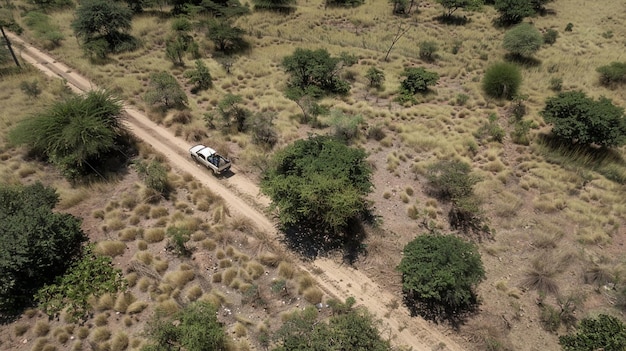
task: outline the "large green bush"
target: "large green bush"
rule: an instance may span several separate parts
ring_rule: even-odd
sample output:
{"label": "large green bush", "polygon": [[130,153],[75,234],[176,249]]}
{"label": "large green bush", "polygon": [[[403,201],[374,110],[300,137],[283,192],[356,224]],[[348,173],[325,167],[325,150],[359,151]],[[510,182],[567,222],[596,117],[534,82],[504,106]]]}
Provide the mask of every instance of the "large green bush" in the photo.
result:
{"label": "large green bush", "polygon": [[80,96],[76,95],[55,103],[48,109],[25,120],[9,132],[9,139],[16,144],[25,144],[31,148],[34,154],[47,159],[57,166],[70,180],[95,173],[99,175],[105,171],[104,164],[107,159],[125,157],[125,153],[120,152],[128,145],[127,134],[121,122],[122,114],[122,106],[120,101],[105,91],[92,91]]}
{"label": "large green bush", "polygon": [[483,91],[489,96],[494,98],[503,99],[501,98],[511,99],[516,96],[522,81],[522,76],[518,67],[512,63],[502,62],[490,66],[486,71],[482,83]]}
{"label": "large green bush", "polygon": [[36,291],[45,284],[51,283],[58,276],[63,274],[76,256],[80,253],[82,243],[88,239],[80,228],[81,220],[71,215],[52,211],[60,198],[54,189],[36,183],[28,186],[0,186],[0,247],[0,314],[20,312],[18,311],[31,302]]}
{"label": "large green bush", "polygon": [[475,245],[469,242],[464,241],[452,235],[424,234],[418,236],[404,247],[402,259],[398,269],[402,274],[402,285],[409,302],[414,302],[424,308],[423,312],[435,318],[446,318],[451,317],[470,309],[476,304],[477,300],[474,290],[478,284],[485,278],[485,273],[480,255]]}
{"label": "large green bush", "polygon": [[622,351],[626,349],[626,327],[622,321],[615,317],[603,314],[595,318],[586,318],[582,320],[575,333],[559,337],[559,342],[564,351],[594,351],[598,350],[609,351]]}
{"label": "large green bush", "polygon": [[348,82],[339,78],[339,65],[342,60],[338,57],[332,57],[326,49],[313,50],[297,48],[292,55],[286,56],[283,60],[282,65],[287,73],[291,75],[288,85],[287,96],[293,100],[297,100],[304,95],[308,95],[314,97],[320,97],[326,94],[347,94],[350,89]]}
{"label": "large green bush", "polygon": [[308,225],[318,232],[322,233],[329,231],[336,234],[347,225],[349,220],[359,216],[367,207],[365,196],[371,191],[372,185],[370,181],[371,170],[365,159],[366,155],[363,150],[349,147],[333,138],[325,136],[316,136],[297,141],[274,154],[272,165],[265,173],[261,182],[261,190],[271,198],[273,207],[278,209],[280,222],[285,226]]}
{"label": "large green bush", "polygon": [[407,67],[401,74],[401,76],[405,77],[401,82],[401,88],[402,92],[412,95],[418,93],[426,92],[429,86],[433,86],[437,83],[439,79],[439,75],[435,72],[428,71],[421,67]]}
{"label": "large green bush", "polygon": [[573,143],[586,145],[591,144],[607,147],[620,146],[626,144],[626,119],[623,108],[614,105],[611,100],[603,97],[597,100],[587,97],[585,93],[578,91],[561,93],[546,100],[546,105],[541,113],[545,121],[553,125],[552,132],[555,136]]}
{"label": "large green bush", "polygon": [[522,23],[507,31],[504,36],[503,45],[506,50],[512,55],[522,57],[528,57],[533,55],[540,48],[543,43],[543,38],[540,32],[532,25],[528,23]]}

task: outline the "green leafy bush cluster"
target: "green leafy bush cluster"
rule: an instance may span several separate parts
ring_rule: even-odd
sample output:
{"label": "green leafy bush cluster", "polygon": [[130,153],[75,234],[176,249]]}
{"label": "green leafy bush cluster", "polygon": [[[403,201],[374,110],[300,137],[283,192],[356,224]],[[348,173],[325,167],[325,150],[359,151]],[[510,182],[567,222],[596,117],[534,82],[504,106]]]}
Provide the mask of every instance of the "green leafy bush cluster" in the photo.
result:
{"label": "green leafy bush cluster", "polygon": [[553,126],[552,134],[562,139],[572,143],[586,145],[593,144],[605,147],[616,147],[626,144],[626,118],[624,114],[624,109],[613,104],[611,100],[604,97],[594,100],[581,91],[572,91],[559,94],[546,100],[546,105],[541,113],[545,121]]}
{"label": "green leafy bush cluster", "polygon": [[297,48],[292,55],[286,56],[283,60],[282,64],[285,70],[291,76],[288,85],[287,97],[293,100],[297,100],[304,95],[308,95],[317,98],[321,97],[326,94],[347,94],[350,89],[350,85],[339,77],[339,70],[342,59],[339,57],[332,57],[326,49],[311,50],[307,49]]}
{"label": "green leafy bush cluster", "polygon": [[264,173],[260,188],[271,198],[273,207],[279,209],[279,218],[282,224],[287,226],[307,224],[319,232],[337,233],[347,225],[349,220],[359,216],[367,207],[365,196],[371,191],[372,185],[370,181],[371,169],[365,160],[366,154],[362,149],[352,148],[333,138],[325,136],[314,136],[307,139],[299,140],[275,153],[270,168]]}
{"label": "green leafy bush cluster", "polygon": [[626,83],[626,62],[612,62],[608,65],[602,66],[597,68],[597,72],[600,73],[600,84],[611,87],[621,84]]}
{"label": "green leafy bush cluster", "polygon": [[92,244],[83,248],[82,257],[74,261],[65,274],[57,278],[54,283],[43,287],[36,293],[36,299],[43,310],[50,316],[54,316],[64,310],[73,322],[85,317],[90,309],[89,299],[93,296],[97,298],[106,293],[115,293],[124,289],[127,285],[120,269],[114,268],[111,258],[107,256],[94,254]]}
{"label": "green leafy bush cluster", "polygon": [[32,301],[37,290],[46,284],[52,283],[56,277],[62,275],[81,251],[82,243],[88,239],[80,228],[81,220],[71,215],[52,211],[60,198],[53,188],[43,186],[40,182],[26,186],[16,186],[0,185],[0,256],[0,313],[12,314],[17,312]]}
{"label": "green leafy bush cluster", "polygon": [[402,283],[403,289],[409,298],[425,309],[421,312],[417,312],[428,315],[432,314],[433,318],[447,318],[452,317],[470,309],[478,302],[474,289],[485,277],[485,273],[480,255],[475,245],[452,235],[442,235],[435,232],[418,236],[404,247],[402,260],[397,269],[402,273]]}

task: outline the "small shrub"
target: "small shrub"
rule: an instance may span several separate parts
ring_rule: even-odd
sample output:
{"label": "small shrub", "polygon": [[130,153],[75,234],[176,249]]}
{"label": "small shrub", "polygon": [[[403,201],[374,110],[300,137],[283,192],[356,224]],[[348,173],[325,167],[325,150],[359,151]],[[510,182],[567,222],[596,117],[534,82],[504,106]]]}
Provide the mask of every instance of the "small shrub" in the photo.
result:
{"label": "small shrub", "polygon": [[128,306],[126,310],[126,313],[131,314],[136,314],[141,312],[146,308],[148,307],[148,303],[144,301],[135,301]]}
{"label": "small shrub", "polygon": [[541,305],[540,316],[541,323],[544,329],[545,330],[553,333],[557,331],[561,323],[560,315],[558,310],[556,310],[553,306],[549,305]]}
{"label": "small shrub", "polygon": [[549,87],[551,91],[560,92],[562,89],[563,83],[563,79],[559,77],[554,77],[550,79]]}
{"label": "small shrub", "polygon": [[15,336],[19,337],[26,333],[30,327],[30,325],[25,323],[17,323],[19,324],[15,324],[14,329]]}
{"label": "small shrub", "polygon": [[118,332],[120,333],[115,334],[112,339],[111,342],[111,351],[122,351],[126,350],[129,344],[129,338],[127,334],[123,332]]}
{"label": "small shrub", "polygon": [[521,284],[527,288],[538,291],[545,294],[551,293],[552,294],[557,294],[559,290],[558,284],[554,278],[557,269],[543,259],[539,258],[532,261],[532,268],[526,272],[526,276]]}
{"label": "small shrub", "polygon": [[313,286],[304,290],[303,295],[304,299],[310,303],[313,304],[317,304],[321,302],[322,301],[323,293],[319,288]]}
{"label": "small shrub", "polygon": [[382,89],[385,79],[385,75],[383,71],[375,67],[370,67],[367,72],[365,76],[368,80],[369,82],[369,86],[378,89]]}
{"label": "small shrub", "polygon": [[568,23],[565,28],[564,30],[567,32],[571,32],[573,29],[573,25],[574,27],[573,23]]}
{"label": "small shrub", "polygon": [[380,141],[386,137],[386,134],[382,126],[376,125],[374,126],[370,126],[368,129],[367,134],[367,138],[369,139],[373,139],[377,141]]}
{"label": "small shrub", "polygon": [[486,71],[482,83],[483,90],[488,96],[499,99],[503,98],[510,99],[517,95],[517,93],[522,81],[522,76],[518,67],[512,63],[501,62],[490,66]]}
{"label": "small shrub", "polygon": [[42,91],[38,84],[38,80],[35,80],[31,82],[23,81],[20,84],[20,89],[30,98],[36,98],[40,95]]}
{"label": "small shrub", "polygon": [[456,104],[460,106],[462,106],[466,104],[469,99],[469,96],[465,94],[457,94],[456,99]]}
{"label": "small shrub", "polygon": [[488,118],[488,122],[480,128],[477,132],[478,136],[486,135],[490,136],[491,140],[501,143],[505,135],[505,131],[498,123],[498,118],[495,113],[491,113]]}
{"label": "small shrub", "polygon": [[294,268],[293,264],[289,263],[285,261],[282,261],[278,266],[278,275],[286,279],[291,279],[293,276],[295,272],[295,268]]}
{"label": "small shrub", "polygon": [[548,29],[543,35],[543,39],[544,43],[551,45],[553,45],[556,41],[558,37],[558,33],[556,30],[552,29]]}
{"label": "small shrub", "polygon": [[347,143],[351,142],[354,139],[358,136],[360,126],[363,122],[363,118],[359,115],[355,116],[351,116],[343,113],[337,110],[333,110],[331,114],[331,119],[330,126],[334,129],[334,133],[335,137]]}
{"label": "small shrub", "polygon": [[543,38],[540,32],[532,25],[528,23],[523,23],[514,27],[506,32],[504,37],[503,44],[504,48],[512,55],[522,57],[528,57],[533,55],[540,48],[543,43]]}
{"label": "small shrub", "polygon": [[419,44],[419,57],[423,60],[429,62],[433,62],[436,58],[436,53],[438,50],[438,46],[436,42],[430,41],[424,41]]}
{"label": "small shrub", "polygon": [[409,67],[405,68],[401,75],[406,78],[401,82],[401,90],[406,93],[412,95],[417,93],[426,92],[429,86],[433,86],[437,83],[439,79],[439,75],[435,72],[426,71],[424,68]]}
{"label": "small shrub", "polygon": [[620,84],[626,83],[626,62],[612,62],[608,65],[598,67],[596,71],[600,74],[600,82],[602,85],[611,87]]}

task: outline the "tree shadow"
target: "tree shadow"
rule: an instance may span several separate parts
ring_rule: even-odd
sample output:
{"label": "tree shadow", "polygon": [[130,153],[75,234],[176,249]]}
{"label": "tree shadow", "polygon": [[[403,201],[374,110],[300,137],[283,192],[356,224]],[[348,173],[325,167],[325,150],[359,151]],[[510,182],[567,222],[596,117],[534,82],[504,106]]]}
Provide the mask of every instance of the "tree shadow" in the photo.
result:
{"label": "tree shadow", "polygon": [[471,22],[471,18],[470,20],[467,16],[452,15],[442,14],[442,15],[434,17],[434,19],[442,24],[460,26],[465,25]]}
{"label": "tree shadow", "polygon": [[515,63],[524,67],[527,68],[537,67],[537,66],[541,65],[541,60],[537,59],[538,58],[523,56],[521,55],[509,53],[505,55],[505,60],[510,62]]}
{"label": "tree shadow", "polygon": [[581,169],[598,172],[610,180],[620,184],[626,184],[626,161],[619,151],[615,149],[590,145],[575,144],[570,141],[559,138],[551,134],[540,134],[537,138],[537,143],[545,149],[544,155],[547,161],[552,163],[559,164],[566,168],[574,168],[581,176],[584,186],[591,176],[583,174],[579,171]]}
{"label": "tree shadow", "polygon": [[418,316],[438,324],[445,323],[457,330],[471,317],[477,314],[480,303],[477,296],[473,293],[470,301],[466,305],[453,307],[443,305],[439,302],[418,299],[416,295],[408,291],[403,291],[403,302],[408,309],[412,317]]}
{"label": "tree shadow", "polygon": [[332,252],[341,251],[344,262],[352,264],[358,260],[361,255],[366,254],[366,248],[363,243],[367,236],[364,224],[375,221],[374,216],[367,211],[358,218],[351,218],[348,223],[341,231],[337,232],[321,227],[316,221],[305,221],[281,228],[284,234],[282,241],[287,245],[289,249],[298,253],[308,259],[314,259],[320,256],[326,255]]}

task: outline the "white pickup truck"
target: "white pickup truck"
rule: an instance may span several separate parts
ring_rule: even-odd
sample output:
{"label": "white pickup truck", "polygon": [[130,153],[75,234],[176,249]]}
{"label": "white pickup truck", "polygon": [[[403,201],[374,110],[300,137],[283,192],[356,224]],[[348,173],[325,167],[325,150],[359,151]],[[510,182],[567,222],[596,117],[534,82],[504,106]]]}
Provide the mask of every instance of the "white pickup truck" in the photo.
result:
{"label": "white pickup truck", "polygon": [[213,149],[200,144],[194,146],[189,150],[191,158],[195,161],[203,165],[212,170],[215,175],[221,174],[229,170],[231,166],[231,161],[228,159],[220,155]]}

